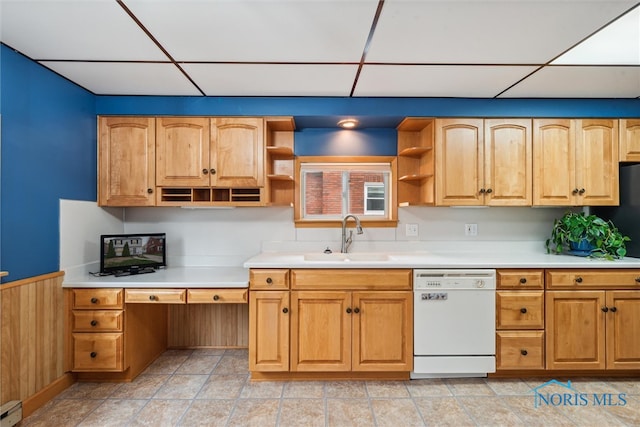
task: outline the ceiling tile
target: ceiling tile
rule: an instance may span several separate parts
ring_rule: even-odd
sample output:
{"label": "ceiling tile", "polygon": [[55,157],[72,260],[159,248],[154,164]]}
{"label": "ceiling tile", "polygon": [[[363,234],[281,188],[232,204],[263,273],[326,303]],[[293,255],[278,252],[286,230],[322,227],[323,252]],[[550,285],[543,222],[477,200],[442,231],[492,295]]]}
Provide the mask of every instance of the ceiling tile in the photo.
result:
{"label": "ceiling tile", "polygon": [[386,0],[366,58],[368,62],[490,64],[544,64],[586,37],[633,5],[635,1],[609,0],[542,1],[521,0],[483,1],[424,1]]}
{"label": "ceiling tile", "polygon": [[142,0],[125,0],[126,5],[133,11],[143,24],[177,61],[232,62],[354,62],[360,61],[377,6],[377,0],[344,1],[340,0],[306,1],[243,0],[225,1],[207,1],[189,0],[154,2]]}
{"label": "ceiling tile", "polygon": [[533,66],[429,66],[423,65],[365,65],[361,72],[354,95],[359,96],[392,96],[425,97],[493,97],[534,70]]}
{"label": "ceiling tile", "polygon": [[529,77],[504,93],[501,97],[562,98],[635,98],[640,96],[640,67],[575,66],[547,66]]}
{"label": "ceiling tile", "polygon": [[109,95],[154,95],[197,96],[201,94],[197,89],[179,70],[174,64],[145,63],[138,63],[62,62],[42,61],[43,65],[96,94]]}
{"label": "ceiling tile", "polygon": [[0,23],[2,41],[6,44],[35,60],[114,60],[167,61],[166,56],[125,12],[116,1],[108,1],[10,0],[2,0],[1,6]]}
{"label": "ceiling tile", "polygon": [[271,64],[180,64],[183,68],[193,79],[200,88],[209,96],[346,96],[350,94],[357,70],[357,65],[319,65]]}

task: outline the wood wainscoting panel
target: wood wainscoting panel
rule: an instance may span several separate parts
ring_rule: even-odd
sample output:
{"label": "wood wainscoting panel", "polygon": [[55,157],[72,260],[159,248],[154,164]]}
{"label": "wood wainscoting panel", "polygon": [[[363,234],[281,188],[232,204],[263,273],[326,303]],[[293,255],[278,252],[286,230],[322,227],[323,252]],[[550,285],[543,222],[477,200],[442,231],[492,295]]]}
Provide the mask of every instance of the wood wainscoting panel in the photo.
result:
{"label": "wood wainscoting panel", "polygon": [[47,387],[65,374],[64,364],[65,330],[64,295],[62,285],[64,272],[57,272],[49,274],[7,283],[0,287],[0,401],[20,400],[24,401]]}
{"label": "wood wainscoting panel", "polygon": [[188,304],[184,305],[169,305],[168,340],[168,348],[183,347],[213,347],[244,348],[248,347],[248,304]]}

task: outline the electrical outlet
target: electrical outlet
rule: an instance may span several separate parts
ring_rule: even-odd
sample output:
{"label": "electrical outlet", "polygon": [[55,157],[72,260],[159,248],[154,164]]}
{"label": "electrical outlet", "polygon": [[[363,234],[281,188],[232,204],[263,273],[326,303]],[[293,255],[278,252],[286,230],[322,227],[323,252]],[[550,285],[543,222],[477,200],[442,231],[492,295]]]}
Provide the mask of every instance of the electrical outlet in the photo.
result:
{"label": "electrical outlet", "polygon": [[406,224],[406,228],[405,232],[406,236],[417,237],[419,234],[418,224]]}
{"label": "electrical outlet", "polygon": [[478,233],[477,224],[465,224],[465,236],[477,236]]}

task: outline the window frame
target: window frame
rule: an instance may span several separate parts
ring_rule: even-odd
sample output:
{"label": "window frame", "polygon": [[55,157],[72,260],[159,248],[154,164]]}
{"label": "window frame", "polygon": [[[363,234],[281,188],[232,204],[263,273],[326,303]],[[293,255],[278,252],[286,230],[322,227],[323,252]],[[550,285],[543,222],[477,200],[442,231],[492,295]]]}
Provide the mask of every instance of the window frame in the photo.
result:
{"label": "window frame", "polygon": [[313,219],[303,218],[302,186],[301,173],[302,165],[310,163],[340,164],[348,163],[352,164],[363,163],[381,163],[389,165],[390,174],[389,179],[389,186],[388,190],[389,206],[388,218],[382,219],[379,216],[359,215],[360,222],[367,227],[396,227],[398,222],[397,215],[397,157],[393,156],[301,156],[295,158],[294,221],[296,228],[339,228],[342,224],[341,219],[334,218],[328,219]]}

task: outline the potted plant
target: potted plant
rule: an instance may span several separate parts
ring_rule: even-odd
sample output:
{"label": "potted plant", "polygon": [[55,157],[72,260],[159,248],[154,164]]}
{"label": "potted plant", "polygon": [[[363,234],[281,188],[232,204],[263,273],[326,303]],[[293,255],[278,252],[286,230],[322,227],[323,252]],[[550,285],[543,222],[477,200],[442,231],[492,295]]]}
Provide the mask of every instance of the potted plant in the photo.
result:
{"label": "potted plant", "polygon": [[601,257],[611,260],[624,257],[626,253],[625,242],[631,239],[626,236],[622,235],[611,221],[607,221],[595,215],[587,215],[583,212],[576,212],[568,211],[559,219],[554,220],[551,236],[546,242],[547,253],[553,252],[559,254],[566,251],[571,254],[582,256]]}

